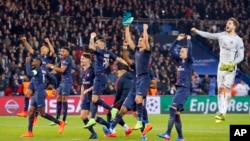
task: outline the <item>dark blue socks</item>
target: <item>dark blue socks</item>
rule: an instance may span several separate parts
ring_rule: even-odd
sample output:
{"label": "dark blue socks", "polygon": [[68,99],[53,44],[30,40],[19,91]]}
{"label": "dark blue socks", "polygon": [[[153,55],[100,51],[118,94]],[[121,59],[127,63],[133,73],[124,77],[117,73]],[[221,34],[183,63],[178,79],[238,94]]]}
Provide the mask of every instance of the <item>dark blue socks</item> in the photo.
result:
{"label": "dark blue socks", "polygon": [[68,102],[63,102],[63,119],[61,120],[66,121],[68,108]]}

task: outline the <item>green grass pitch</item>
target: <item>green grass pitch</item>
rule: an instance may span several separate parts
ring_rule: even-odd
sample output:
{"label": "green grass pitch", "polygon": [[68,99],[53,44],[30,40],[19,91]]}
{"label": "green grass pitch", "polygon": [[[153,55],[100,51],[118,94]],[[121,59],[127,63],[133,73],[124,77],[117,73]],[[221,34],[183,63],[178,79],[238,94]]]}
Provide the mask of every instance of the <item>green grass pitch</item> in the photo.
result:
{"label": "green grass pitch", "polygon": [[[13,117],[0,117],[0,141],[27,141],[25,140],[34,141],[83,141],[88,140],[89,134],[88,130],[83,129],[83,124],[79,117],[80,116],[68,116],[68,122],[62,135],[58,135],[58,127],[56,126],[53,127],[49,126],[50,121],[49,121],[40,117],[39,116],[37,125],[34,128],[34,138],[22,138],[19,136],[27,131],[27,123],[28,118],[23,118],[12,116]],[[228,114],[225,122],[219,123],[219,124],[214,122],[214,114],[210,114],[206,115],[202,114],[182,114],[183,132],[184,133],[185,141],[229,141],[229,124],[250,124],[250,118],[248,114]],[[153,124],[153,129],[147,134],[148,141],[157,141],[164,140],[157,137],[156,134],[165,132],[167,124],[168,115],[149,115],[150,122]],[[102,126],[98,124],[95,127],[99,137],[96,141],[140,141],[140,131],[135,131],[128,137],[124,137],[124,130],[118,125],[116,129],[118,134],[118,138],[108,138],[104,137],[104,133],[102,131]],[[136,122],[134,118],[130,115],[128,115],[124,118],[127,123],[130,126],[134,125]],[[172,131],[171,140],[175,140],[177,136],[175,126]]]}

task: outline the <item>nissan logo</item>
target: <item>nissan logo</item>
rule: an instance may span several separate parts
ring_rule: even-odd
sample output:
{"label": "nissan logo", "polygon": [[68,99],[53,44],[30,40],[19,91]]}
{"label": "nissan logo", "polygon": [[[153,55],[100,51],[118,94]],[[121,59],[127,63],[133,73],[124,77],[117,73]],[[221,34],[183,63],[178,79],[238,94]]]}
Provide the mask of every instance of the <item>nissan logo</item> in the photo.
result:
{"label": "nissan logo", "polygon": [[18,103],[14,100],[8,100],[5,105],[5,108],[8,113],[11,114],[15,113],[19,108],[19,107]]}

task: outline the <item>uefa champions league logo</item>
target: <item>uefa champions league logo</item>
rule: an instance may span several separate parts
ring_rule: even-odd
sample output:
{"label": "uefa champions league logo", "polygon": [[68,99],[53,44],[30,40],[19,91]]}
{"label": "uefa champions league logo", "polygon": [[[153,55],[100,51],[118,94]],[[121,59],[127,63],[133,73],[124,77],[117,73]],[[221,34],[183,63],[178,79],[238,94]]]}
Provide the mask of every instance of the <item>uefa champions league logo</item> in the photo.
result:
{"label": "uefa champions league logo", "polygon": [[6,111],[10,114],[14,114],[19,108],[19,107],[18,103],[14,100],[8,100],[5,105],[6,106],[4,106]]}
{"label": "uefa champions league logo", "polygon": [[160,101],[159,97],[147,97],[146,106],[146,107],[148,111],[148,113],[153,114],[159,114],[160,112]]}

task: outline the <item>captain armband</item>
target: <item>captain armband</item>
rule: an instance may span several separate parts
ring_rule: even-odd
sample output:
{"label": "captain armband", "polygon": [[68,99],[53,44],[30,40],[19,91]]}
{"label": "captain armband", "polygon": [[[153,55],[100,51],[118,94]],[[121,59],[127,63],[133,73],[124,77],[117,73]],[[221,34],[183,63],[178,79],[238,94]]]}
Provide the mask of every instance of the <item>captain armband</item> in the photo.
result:
{"label": "captain armband", "polygon": [[35,76],[36,75],[39,73],[35,70],[32,70],[32,72]]}

